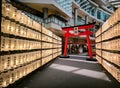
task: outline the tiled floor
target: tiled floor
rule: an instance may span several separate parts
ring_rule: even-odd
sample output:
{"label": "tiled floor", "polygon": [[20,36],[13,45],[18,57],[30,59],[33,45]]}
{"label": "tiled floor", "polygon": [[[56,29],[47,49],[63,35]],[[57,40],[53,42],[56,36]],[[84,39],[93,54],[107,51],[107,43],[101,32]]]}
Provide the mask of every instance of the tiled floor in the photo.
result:
{"label": "tiled floor", "polygon": [[18,84],[11,88],[120,88],[120,86],[118,82],[110,75],[96,62],[86,61],[86,56],[72,55],[70,55],[70,58],[60,58],[56,59],[53,63],[46,66],[42,69],[38,70],[29,76],[27,77],[22,81]]}

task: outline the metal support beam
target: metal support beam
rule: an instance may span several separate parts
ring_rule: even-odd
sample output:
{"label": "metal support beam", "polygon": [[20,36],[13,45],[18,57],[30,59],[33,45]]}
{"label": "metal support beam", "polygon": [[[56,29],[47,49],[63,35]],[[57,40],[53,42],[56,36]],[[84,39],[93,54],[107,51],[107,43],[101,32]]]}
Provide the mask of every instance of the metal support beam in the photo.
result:
{"label": "metal support beam", "polygon": [[88,2],[84,4],[80,7],[82,8],[86,7],[90,5],[89,2]]}
{"label": "metal support beam", "polygon": [[97,18],[97,7],[95,10],[94,16]]}
{"label": "metal support beam", "polygon": [[43,12],[44,18],[45,20],[48,16],[48,8],[43,8]]}
{"label": "metal support beam", "polygon": [[74,26],[78,25],[77,24],[77,17],[78,13],[77,12],[77,8],[75,8],[74,11]]}
{"label": "metal support beam", "polygon": [[79,5],[81,6],[85,1],[86,3],[86,0],[83,0]]}
{"label": "metal support beam", "polygon": [[88,5],[88,6],[84,8],[86,10],[91,8],[91,5]]}
{"label": "metal support beam", "polygon": [[88,24],[88,16],[85,16],[85,24]]}

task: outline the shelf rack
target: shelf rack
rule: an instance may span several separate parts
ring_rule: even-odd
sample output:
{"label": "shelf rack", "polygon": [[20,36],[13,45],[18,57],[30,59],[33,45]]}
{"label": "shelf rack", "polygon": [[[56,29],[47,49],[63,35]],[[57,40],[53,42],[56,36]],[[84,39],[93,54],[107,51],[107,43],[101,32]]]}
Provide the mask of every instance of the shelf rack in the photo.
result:
{"label": "shelf rack", "polygon": [[96,37],[96,58],[101,65],[119,82],[120,82],[120,8],[118,8],[115,12],[102,26],[96,33],[95,35]]}
{"label": "shelf rack", "polygon": [[[25,6],[24,5],[22,9],[19,8],[23,5],[20,3],[18,3],[18,7],[16,7],[17,2],[11,3],[6,0],[2,0],[2,8],[1,27],[0,36],[1,42],[0,61],[0,88],[3,88],[8,86],[11,84],[13,84],[20,79],[25,77],[27,75],[44,65],[54,59],[60,55],[61,55],[62,49],[62,39],[49,30],[44,27],[44,23],[40,23],[40,22],[34,19],[28,15],[27,16],[26,11],[29,10],[27,13],[30,11],[31,14],[34,14],[31,16],[34,16],[40,12],[38,12],[32,9],[32,12],[28,6]],[[25,10],[24,9],[23,11],[24,7],[26,8]]]}

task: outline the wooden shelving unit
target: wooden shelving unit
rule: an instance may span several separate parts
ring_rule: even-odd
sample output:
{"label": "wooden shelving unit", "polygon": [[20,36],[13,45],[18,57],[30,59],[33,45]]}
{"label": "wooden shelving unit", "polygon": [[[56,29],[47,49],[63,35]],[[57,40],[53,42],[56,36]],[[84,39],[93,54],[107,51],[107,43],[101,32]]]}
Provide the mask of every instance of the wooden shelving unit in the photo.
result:
{"label": "wooden shelving unit", "polygon": [[118,8],[114,14],[108,19],[96,33],[96,58],[101,65],[119,82],[120,82],[120,8]]}
{"label": "wooden shelving unit", "polygon": [[61,54],[62,50],[61,51],[62,46],[62,42],[61,38],[57,36],[49,30],[45,28],[42,24],[34,20],[19,9],[15,8],[17,7],[12,6],[12,4],[4,0],[2,0],[2,8],[1,27],[1,33],[0,31],[1,39],[0,37],[1,41],[0,62],[0,88],[4,88],[22,78],[30,73],[35,70],[39,68],[45,64],[59,56]]}

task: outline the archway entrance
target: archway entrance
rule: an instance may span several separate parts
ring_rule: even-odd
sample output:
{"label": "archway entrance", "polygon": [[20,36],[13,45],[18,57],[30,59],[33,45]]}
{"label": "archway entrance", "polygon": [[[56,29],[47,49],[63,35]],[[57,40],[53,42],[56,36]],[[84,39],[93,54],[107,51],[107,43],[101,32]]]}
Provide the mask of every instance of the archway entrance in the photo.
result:
{"label": "archway entrance", "polygon": [[89,56],[91,60],[93,58],[92,54],[92,50],[90,40],[90,35],[91,35],[94,33],[88,30],[91,28],[93,28],[95,23],[90,23],[92,24],[81,25],[77,26],[65,27],[61,29],[64,31],[64,35],[63,35],[65,38],[64,53],[64,57],[68,56],[67,55],[68,49],[68,44],[69,46],[68,40],[70,37],[74,37],[85,36],[86,37],[88,50]]}

